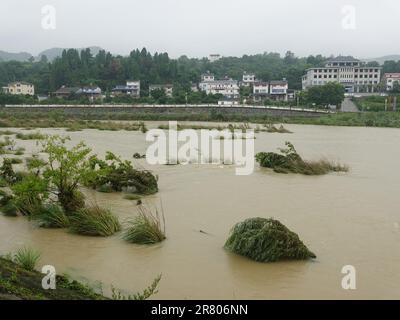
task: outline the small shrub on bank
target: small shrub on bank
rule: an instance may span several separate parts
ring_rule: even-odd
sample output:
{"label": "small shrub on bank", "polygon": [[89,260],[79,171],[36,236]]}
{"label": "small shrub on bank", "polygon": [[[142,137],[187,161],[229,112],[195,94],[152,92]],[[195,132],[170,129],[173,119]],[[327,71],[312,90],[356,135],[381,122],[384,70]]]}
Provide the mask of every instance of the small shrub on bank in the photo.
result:
{"label": "small shrub on bank", "polygon": [[298,235],[291,231],[277,220],[260,218],[253,218],[237,224],[233,229],[225,245],[226,249],[232,252],[249,258],[259,262],[275,262],[281,260],[304,260],[312,258],[316,258],[315,254],[308,250],[308,249],[299,238]]}
{"label": "small shrub on bank", "polygon": [[140,195],[132,194],[126,194],[124,197],[124,199],[128,200],[135,201],[141,200],[141,196]]}
{"label": "small shrub on bank", "polygon": [[14,262],[19,265],[23,268],[29,271],[34,271],[37,264],[37,263],[40,258],[40,253],[37,251],[33,249],[24,247],[24,248],[19,249],[15,254],[13,258]]}
{"label": "small shrub on bank", "polygon": [[275,153],[267,153],[263,152],[256,155],[256,159],[260,166],[273,169],[276,173],[295,173],[307,175],[322,175],[331,172],[347,172],[349,167],[342,165],[333,163],[326,160],[312,161],[304,161],[290,142],[286,142],[287,149],[280,149],[281,154]]}
{"label": "small shrub on bank", "polygon": [[128,222],[128,227],[123,236],[124,240],[132,243],[145,245],[154,244],[164,241],[166,239],[165,232],[165,224],[164,213],[161,218],[157,209],[154,215],[149,208],[142,206],[138,206],[139,214],[132,220]]}
{"label": "small shrub on bank", "polygon": [[94,205],[82,209],[78,211],[70,216],[71,225],[70,228],[72,232],[83,235],[90,236],[101,236],[105,237],[110,236],[117,232],[121,230],[121,226],[119,222],[117,217],[113,215],[111,211],[100,207],[98,205]]}

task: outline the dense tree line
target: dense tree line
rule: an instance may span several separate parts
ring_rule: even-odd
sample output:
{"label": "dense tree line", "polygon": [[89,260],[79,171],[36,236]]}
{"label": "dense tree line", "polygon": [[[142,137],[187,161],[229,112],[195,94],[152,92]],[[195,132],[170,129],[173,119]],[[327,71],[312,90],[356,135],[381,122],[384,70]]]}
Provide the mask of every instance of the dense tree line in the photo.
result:
{"label": "dense tree line", "polygon": [[214,73],[218,79],[227,76],[236,79],[241,79],[243,72],[254,72],[258,79],[265,81],[287,79],[291,88],[296,89],[301,89],[301,77],[307,68],[317,66],[322,66],[326,58],[321,56],[311,56],[307,58],[299,58],[289,51],[283,58],[277,53],[267,53],[255,55],[246,55],[240,58],[236,57],[227,57],[211,64],[207,59],[197,59],[184,56],[177,59],[171,59],[167,53],[158,53],[152,54],[145,49],[132,51],[128,57],[116,56],[103,50],[93,57],[89,49],[78,51],[74,49],[63,50],[62,56],[49,63],[44,55],[41,61],[19,62],[15,61],[5,62],[0,62],[0,85],[3,86],[12,81],[27,81],[34,84],[37,93],[42,94],[53,92],[63,85],[70,86],[76,86],[93,84],[100,86],[105,92],[110,91],[116,84],[122,84],[128,79],[140,79],[143,91],[147,96],[149,84],[159,84],[171,83],[187,92],[190,90],[190,82],[199,83],[201,74],[207,71]]}

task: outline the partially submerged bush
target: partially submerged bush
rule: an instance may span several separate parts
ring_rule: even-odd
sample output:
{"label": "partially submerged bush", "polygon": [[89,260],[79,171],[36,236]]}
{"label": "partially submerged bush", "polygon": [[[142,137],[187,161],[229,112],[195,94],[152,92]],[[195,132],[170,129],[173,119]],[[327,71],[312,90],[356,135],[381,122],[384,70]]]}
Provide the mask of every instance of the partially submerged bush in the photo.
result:
{"label": "partially submerged bush", "polygon": [[47,181],[33,174],[30,174],[25,177],[19,182],[15,184],[11,187],[13,192],[15,196],[14,203],[18,209],[21,214],[28,216],[32,215],[42,208],[43,203],[48,197],[48,185]]}
{"label": "partially submerged bush", "polygon": [[37,263],[40,258],[40,253],[37,251],[30,248],[25,247],[20,249],[14,254],[13,261],[17,264],[29,271],[33,271],[35,268]]}
{"label": "partially submerged bush", "polygon": [[225,244],[225,248],[232,252],[249,258],[259,262],[275,262],[281,260],[304,260],[312,258],[316,258],[315,254],[308,250],[308,249],[299,238],[298,235],[291,231],[277,220],[260,218],[253,218],[237,224],[233,229],[230,236]]}
{"label": "partially submerged bush", "polygon": [[36,211],[36,213],[31,218],[36,221],[39,227],[46,228],[65,228],[69,227],[70,223],[69,219],[66,215],[61,207],[55,204],[47,204],[40,209]]}
{"label": "partially submerged bush", "polygon": [[347,172],[349,167],[330,162],[326,160],[310,161],[303,160],[294,147],[290,142],[286,142],[287,149],[280,149],[281,154],[269,152],[271,153],[260,152],[256,155],[256,159],[260,166],[273,169],[276,173],[297,173],[307,175],[322,175],[333,171],[336,172]]}
{"label": "partially submerged bush", "polygon": [[141,200],[141,196],[140,195],[132,194],[126,194],[124,197],[124,199],[128,200],[135,201]]}
{"label": "partially submerged bush", "polygon": [[130,161],[123,161],[111,152],[107,152],[105,160],[101,160],[95,156],[91,157],[90,161],[91,165],[91,172],[88,172],[86,182],[85,180],[85,185],[94,189],[97,189],[102,186],[106,185],[112,188],[115,192],[127,191],[139,194],[153,194],[158,192],[158,184],[157,179],[150,171],[142,170],[136,170]]}
{"label": "partially submerged bush", "polygon": [[121,226],[119,222],[117,217],[113,215],[111,211],[100,207],[98,205],[94,205],[82,209],[78,211],[70,216],[71,225],[70,228],[72,232],[83,235],[92,236],[104,236],[102,237],[110,236],[117,232],[121,230]]}
{"label": "partially submerged bush", "polygon": [[163,212],[161,218],[157,209],[154,215],[149,208],[142,206],[138,207],[139,212],[137,216],[132,220],[128,222],[128,227],[123,236],[124,240],[132,243],[145,245],[158,243],[163,241],[166,239],[165,232],[165,221]]}

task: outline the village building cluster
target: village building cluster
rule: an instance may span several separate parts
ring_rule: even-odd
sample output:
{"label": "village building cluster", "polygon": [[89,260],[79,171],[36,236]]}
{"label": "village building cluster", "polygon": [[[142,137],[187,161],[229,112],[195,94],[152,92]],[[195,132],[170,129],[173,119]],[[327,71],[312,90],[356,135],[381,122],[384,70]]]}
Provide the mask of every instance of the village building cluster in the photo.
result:
{"label": "village building cluster", "polygon": [[[391,92],[396,86],[400,86],[400,73],[386,73],[382,76],[382,67],[370,67],[364,62],[349,56],[338,56],[327,61],[324,67],[306,69],[306,73],[302,78],[302,89],[306,90],[312,87],[324,85],[330,82],[343,84],[347,94],[362,93],[368,93],[372,94],[383,90]],[[268,100],[288,102],[296,98],[296,91],[289,88],[287,79],[268,81],[259,81],[254,73],[244,72],[240,81],[227,77],[218,80],[213,73],[207,72],[201,75],[200,83],[191,83],[191,90],[195,92],[202,91],[208,94],[217,94],[222,95],[218,105],[238,105],[242,103],[263,103]],[[101,88],[97,86],[72,87],[63,86],[51,94],[59,98],[68,98],[72,96],[85,97],[92,101],[104,98],[105,96]],[[140,80],[129,80],[124,84],[118,85],[109,92],[111,97],[128,96],[139,99],[143,93]],[[15,81],[2,88],[3,93],[14,95],[35,95],[35,88],[33,84],[22,81]],[[149,97],[156,90],[164,91],[166,97],[173,97],[174,88],[173,84],[150,84],[148,92]],[[210,55],[210,61],[214,62],[219,60],[222,56],[216,55]],[[247,94],[245,100],[241,95],[242,88],[247,88]],[[39,96],[39,100],[43,100],[48,97]]]}

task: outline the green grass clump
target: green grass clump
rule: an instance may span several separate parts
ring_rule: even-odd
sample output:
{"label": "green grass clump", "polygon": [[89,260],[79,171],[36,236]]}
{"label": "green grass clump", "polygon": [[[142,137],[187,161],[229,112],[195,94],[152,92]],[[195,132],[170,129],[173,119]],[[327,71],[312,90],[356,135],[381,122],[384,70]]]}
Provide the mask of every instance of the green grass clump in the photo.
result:
{"label": "green grass clump", "polygon": [[48,204],[50,205],[45,205],[34,214],[32,215],[32,219],[38,223],[39,227],[46,228],[67,228],[71,225],[68,216],[64,212],[62,208],[58,205],[52,204]]}
{"label": "green grass clump", "polygon": [[13,155],[20,156],[24,155],[25,151],[25,148],[21,147],[18,147],[14,153],[15,154]]}
{"label": "green grass clump", "polygon": [[37,251],[33,249],[24,247],[24,248],[19,249],[15,254],[13,258],[13,261],[25,269],[29,271],[33,271],[35,268],[37,263],[40,258],[40,253]]}
{"label": "green grass clump", "polygon": [[10,158],[11,164],[22,164],[23,162],[23,160],[19,158]]}
{"label": "green grass clump", "polygon": [[294,147],[290,142],[286,142],[287,149],[280,149],[281,154],[275,153],[269,153],[261,152],[256,155],[256,159],[260,166],[273,169],[276,173],[295,173],[307,175],[322,175],[331,172],[346,172],[350,169],[347,166],[334,163],[324,159],[317,161],[309,161],[303,160]]}
{"label": "green grass clump", "polygon": [[259,262],[274,262],[282,260],[306,260],[312,258],[316,258],[315,254],[308,250],[308,249],[299,238],[298,235],[291,231],[276,219],[253,218],[237,224],[232,230],[230,236],[225,244],[225,248],[232,252],[249,258]]}
{"label": "green grass clump", "polygon": [[162,220],[157,209],[154,215],[151,210],[143,206],[138,206],[139,214],[132,220],[128,222],[128,227],[125,231],[123,235],[123,239],[127,241],[132,243],[145,245],[154,244],[164,241],[166,239],[165,232],[165,223],[164,214],[162,214]]}
{"label": "green grass clump", "polygon": [[134,201],[141,200],[141,196],[140,195],[132,194],[126,194],[124,197],[124,199]]}
{"label": "green grass clump", "polygon": [[78,211],[70,216],[71,225],[70,226],[70,230],[75,233],[88,236],[100,236],[105,237],[110,236],[117,232],[121,230],[121,226],[119,222],[117,217],[113,215],[111,211],[100,207],[97,205],[91,205],[93,206],[86,207]]}
{"label": "green grass clump", "polygon": [[47,137],[39,132],[34,132],[36,133],[28,133],[26,134],[22,133],[18,133],[16,134],[16,138],[20,140],[43,140]]}

